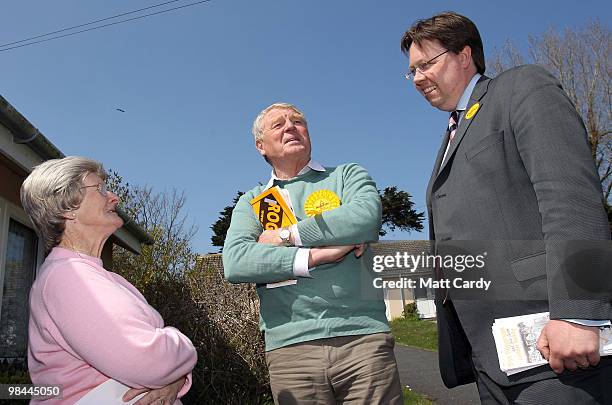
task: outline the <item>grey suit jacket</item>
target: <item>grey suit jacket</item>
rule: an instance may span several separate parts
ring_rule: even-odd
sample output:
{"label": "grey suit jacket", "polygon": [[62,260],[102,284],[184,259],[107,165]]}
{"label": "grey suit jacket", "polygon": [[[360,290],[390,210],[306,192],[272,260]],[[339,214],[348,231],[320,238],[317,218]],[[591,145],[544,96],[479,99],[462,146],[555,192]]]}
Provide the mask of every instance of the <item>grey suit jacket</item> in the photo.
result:
{"label": "grey suit jacket", "polygon": [[[452,288],[448,293],[451,303],[442,304],[443,296],[437,299],[441,373],[447,387],[473,381],[472,367],[487,374],[499,384],[507,386],[556,376],[547,365],[509,377],[500,371],[491,330],[495,318],[549,311],[553,319],[581,318],[586,319],[612,319],[612,273],[610,232],[604,208],[601,188],[583,123],[558,81],[543,68],[527,65],[506,71],[494,79],[483,76],[476,85],[466,111],[478,102],[480,106],[473,117],[463,116],[443,164],[442,160],[447,140],[441,146],[427,191],[430,237],[435,243],[438,254],[463,252],[476,254],[487,251],[485,268],[469,274],[463,271],[462,277],[483,277],[492,281],[491,290],[466,293]],[[452,269],[444,269],[447,277],[458,276]]]}

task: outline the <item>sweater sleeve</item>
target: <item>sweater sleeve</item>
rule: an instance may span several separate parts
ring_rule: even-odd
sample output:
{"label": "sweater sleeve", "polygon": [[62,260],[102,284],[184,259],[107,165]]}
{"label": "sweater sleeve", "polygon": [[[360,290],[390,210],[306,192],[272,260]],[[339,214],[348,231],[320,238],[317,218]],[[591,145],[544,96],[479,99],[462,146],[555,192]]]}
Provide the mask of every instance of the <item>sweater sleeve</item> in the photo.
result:
{"label": "sweater sleeve", "polygon": [[[51,318],[68,347],[66,349],[102,373],[133,388],[160,388],[190,373],[197,361],[197,354],[191,341],[175,328],[158,326],[152,308],[138,298],[127,288],[108,278],[94,267],[84,262],[70,261],[49,276],[43,288],[43,301]],[[186,385],[190,384],[189,378]]]}
{"label": "sweater sleeve", "polygon": [[240,197],[233,211],[230,226],[227,233],[222,255],[225,278],[232,283],[272,283],[295,278],[293,271],[294,260],[298,247],[275,246],[256,243],[263,230],[261,225],[253,212],[249,201],[252,197],[252,193],[248,193]]}
{"label": "sweater sleeve", "polygon": [[357,244],[359,243],[377,241],[381,225],[382,205],[376,185],[365,169],[356,164],[352,163],[343,166],[342,177],[342,199],[340,207],[306,219],[299,222],[297,226],[303,246],[309,247]]}

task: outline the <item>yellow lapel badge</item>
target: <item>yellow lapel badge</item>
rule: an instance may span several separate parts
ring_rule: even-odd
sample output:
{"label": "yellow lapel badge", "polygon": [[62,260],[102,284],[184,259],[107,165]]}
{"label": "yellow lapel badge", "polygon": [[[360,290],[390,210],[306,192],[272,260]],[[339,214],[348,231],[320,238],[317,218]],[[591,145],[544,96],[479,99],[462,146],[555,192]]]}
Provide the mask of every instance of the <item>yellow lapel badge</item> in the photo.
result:
{"label": "yellow lapel badge", "polygon": [[306,199],[304,204],[304,208],[305,214],[309,217],[311,217],[326,211],[334,209],[340,206],[340,198],[333,192],[329,190],[319,190],[310,194]]}
{"label": "yellow lapel badge", "polygon": [[467,112],[465,116],[466,119],[470,119],[474,117],[480,107],[480,105],[478,102],[473,105],[470,108]]}

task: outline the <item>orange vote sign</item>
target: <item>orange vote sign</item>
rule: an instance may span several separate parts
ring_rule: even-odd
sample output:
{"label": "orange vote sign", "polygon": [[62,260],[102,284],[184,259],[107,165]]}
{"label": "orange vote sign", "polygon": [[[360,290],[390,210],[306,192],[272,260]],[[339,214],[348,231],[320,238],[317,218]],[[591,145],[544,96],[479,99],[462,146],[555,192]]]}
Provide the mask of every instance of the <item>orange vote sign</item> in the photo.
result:
{"label": "orange vote sign", "polygon": [[250,201],[254,212],[265,230],[272,230],[284,227],[297,223],[295,216],[283,196],[280,187],[276,186],[268,189]]}

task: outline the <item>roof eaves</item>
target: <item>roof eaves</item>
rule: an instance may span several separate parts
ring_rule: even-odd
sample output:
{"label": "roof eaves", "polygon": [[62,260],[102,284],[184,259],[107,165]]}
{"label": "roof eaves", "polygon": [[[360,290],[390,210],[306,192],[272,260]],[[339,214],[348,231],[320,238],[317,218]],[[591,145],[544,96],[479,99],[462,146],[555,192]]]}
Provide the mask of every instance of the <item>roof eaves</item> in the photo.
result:
{"label": "roof eaves", "polygon": [[131,218],[121,208],[117,207],[116,212],[121,217],[124,222],[123,227],[135,236],[138,240],[147,245],[153,245],[154,241],[152,237],[139,225]]}

